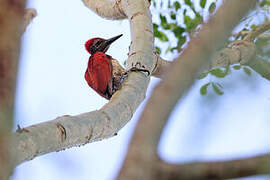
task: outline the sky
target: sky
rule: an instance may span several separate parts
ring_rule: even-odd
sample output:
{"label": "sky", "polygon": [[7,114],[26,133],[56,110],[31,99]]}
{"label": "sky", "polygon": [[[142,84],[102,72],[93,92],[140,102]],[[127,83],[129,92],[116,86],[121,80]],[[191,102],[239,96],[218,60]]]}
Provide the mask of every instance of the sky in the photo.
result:
{"label": "sky", "polygon": [[[37,8],[38,15],[28,27],[22,38],[22,48],[19,66],[15,113],[15,121],[14,126],[18,125],[24,127],[54,119],[63,115],[74,115],[99,109],[108,102],[88,87],[84,79],[84,74],[88,61],[89,55],[84,48],[84,42],[91,38],[96,37],[109,38],[123,33],[123,36],[112,45],[107,53],[122,63],[127,59],[128,48],[130,41],[129,25],[127,20],[117,21],[104,20],[85,7],[82,1],[61,0],[55,1],[49,0],[45,1],[36,0],[28,2],[28,7]],[[164,161],[181,163],[202,160],[227,160],[240,157],[248,157],[270,152],[270,113],[269,109],[270,101],[270,83],[252,70],[252,76],[248,76],[242,71],[232,71],[230,75],[224,79],[218,79],[211,77],[196,81],[194,85],[184,98],[180,100],[170,117],[169,121],[164,130],[158,149],[159,154]],[[52,179],[105,180],[114,179],[123,162],[129,141],[139,116],[148,98],[159,79],[151,78],[151,82],[147,92],[147,97],[137,110],[132,119],[116,136],[112,138],[59,152],[50,153],[19,165],[15,170],[12,180],[48,180]],[[206,96],[201,96],[199,90],[201,86],[209,81],[214,82],[220,82],[224,88],[224,96],[218,96],[211,89]],[[262,180],[270,177],[259,177],[241,178],[243,179]],[[163,55],[163,57],[171,59],[173,55]]]}

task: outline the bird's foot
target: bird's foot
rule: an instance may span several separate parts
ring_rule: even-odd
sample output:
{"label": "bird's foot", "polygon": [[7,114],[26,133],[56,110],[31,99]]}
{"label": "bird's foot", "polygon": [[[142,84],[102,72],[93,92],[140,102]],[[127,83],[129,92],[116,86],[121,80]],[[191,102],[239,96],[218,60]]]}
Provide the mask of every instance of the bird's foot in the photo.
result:
{"label": "bird's foot", "polygon": [[132,72],[138,72],[138,71],[142,72],[146,72],[148,77],[150,75],[150,71],[146,69],[144,65],[141,65],[140,61],[139,63],[138,61],[135,65],[135,67],[132,62],[132,67],[123,74],[122,75],[120,81],[121,85],[126,78],[127,78],[129,73]]}
{"label": "bird's foot", "polygon": [[132,67],[125,73],[128,74],[130,72],[137,72],[135,71],[146,72],[147,74],[148,77],[150,75],[150,71],[146,69],[144,65],[143,64],[142,66],[140,62],[136,62],[135,67],[132,62]]}

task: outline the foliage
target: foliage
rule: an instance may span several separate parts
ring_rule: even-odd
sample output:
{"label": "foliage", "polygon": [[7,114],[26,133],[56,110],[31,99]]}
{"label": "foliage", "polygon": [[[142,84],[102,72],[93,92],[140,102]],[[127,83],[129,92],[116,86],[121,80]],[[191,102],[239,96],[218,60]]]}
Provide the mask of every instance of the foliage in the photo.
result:
{"label": "foliage", "polygon": [[[156,46],[157,51],[160,53],[163,51],[166,53],[170,52],[174,52],[176,51],[180,52],[183,46],[191,36],[195,33],[202,23],[204,14],[210,14],[214,12],[216,7],[216,0],[211,2],[208,0],[200,0],[199,4],[195,4],[193,0],[183,0],[185,1],[171,0],[166,1],[158,0],[154,0],[152,8],[153,14],[157,14],[159,21],[154,21],[153,26],[154,34],[155,38],[168,45],[166,50],[161,51],[160,47]],[[171,43],[176,42],[177,43]]]}
{"label": "foliage", "polygon": [[[215,13],[216,8],[222,4],[222,0],[156,0],[152,0],[152,11],[154,16],[153,21],[153,29],[155,38],[157,43],[155,44],[157,53],[165,53],[163,54],[171,53],[173,54],[180,53],[192,36],[196,35],[201,26],[202,23],[208,19],[211,15]],[[262,23],[269,18],[270,0],[259,0],[258,5],[255,10],[245,17],[236,29],[238,32],[233,35],[228,41],[229,43],[235,40],[239,40],[244,38],[248,32],[255,29],[257,25]],[[247,75],[251,76],[251,71],[249,68],[238,65],[231,66],[224,69],[220,68],[213,69],[208,72],[203,73],[198,79],[202,79],[208,76],[212,76],[216,78],[224,78],[232,72],[231,69],[237,70],[242,69]],[[220,84],[213,82],[208,82],[201,87],[200,92],[202,95],[206,95],[208,87],[212,87],[214,91],[219,95],[223,95],[222,87]],[[258,19],[258,13],[262,14],[261,19]],[[261,41],[259,43],[269,44]],[[270,51],[266,52],[270,55]]]}

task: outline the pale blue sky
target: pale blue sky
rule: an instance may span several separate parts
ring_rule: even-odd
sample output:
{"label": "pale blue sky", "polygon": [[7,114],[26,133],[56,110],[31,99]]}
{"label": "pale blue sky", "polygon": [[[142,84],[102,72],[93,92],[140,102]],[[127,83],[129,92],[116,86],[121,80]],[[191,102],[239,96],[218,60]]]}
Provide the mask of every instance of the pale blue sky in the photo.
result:
{"label": "pale blue sky", "polygon": [[[89,56],[84,47],[84,41],[97,36],[107,38],[120,34],[124,34],[118,41],[113,44],[107,53],[118,59],[123,63],[127,56],[130,41],[129,32],[129,25],[127,21],[111,21],[102,19],[85,7],[81,1],[61,0],[56,1],[46,0],[29,1],[28,6],[37,9],[38,15],[29,26],[23,37],[16,103],[16,123],[23,127],[50,120],[66,114],[74,115],[98,109],[108,102],[90,89],[84,79],[84,74]],[[172,114],[163,134],[158,151],[162,158],[171,162],[185,162],[195,160],[208,160],[227,159],[250,156],[270,151],[270,113],[269,109],[270,101],[270,83],[253,72],[251,78],[241,71],[234,71],[226,78],[221,80],[209,77],[197,82],[189,93],[178,104]],[[84,180],[104,180],[113,179],[123,160],[127,146],[138,117],[144,105],[142,104],[131,120],[119,133],[116,137],[79,147],[72,148],[61,152],[44,155],[22,164],[17,167],[12,180],[53,180],[62,179],[69,180],[73,179]],[[224,87],[224,96],[218,96],[212,91],[206,96],[200,96],[199,87],[210,80],[221,82]],[[147,97],[148,97],[158,79],[152,78]]]}

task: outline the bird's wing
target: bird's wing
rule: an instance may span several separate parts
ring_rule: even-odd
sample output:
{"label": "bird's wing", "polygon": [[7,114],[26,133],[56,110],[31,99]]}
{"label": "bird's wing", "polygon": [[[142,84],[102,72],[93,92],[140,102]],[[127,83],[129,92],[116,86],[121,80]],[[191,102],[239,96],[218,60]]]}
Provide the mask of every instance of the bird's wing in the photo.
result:
{"label": "bird's wing", "polygon": [[112,79],[112,66],[110,58],[106,56],[107,55],[101,52],[97,52],[89,58],[88,66],[87,69],[85,73],[85,78],[89,86],[93,88],[96,92],[107,99],[111,99],[110,98],[112,94],[110,93],[108,88],[110,88]]}

